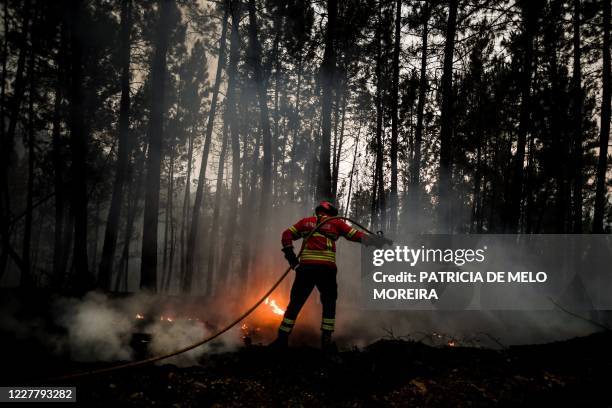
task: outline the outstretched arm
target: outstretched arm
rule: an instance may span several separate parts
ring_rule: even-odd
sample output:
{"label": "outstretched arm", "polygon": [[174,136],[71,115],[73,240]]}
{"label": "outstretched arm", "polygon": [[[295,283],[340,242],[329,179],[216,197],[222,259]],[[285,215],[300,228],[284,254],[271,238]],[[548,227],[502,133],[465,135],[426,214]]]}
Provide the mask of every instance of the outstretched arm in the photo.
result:
{"label": "outstretched arm", "polygon": [[383,247],[385,245],[392,245],[393,243],[391,240],[379,235],[370,235],[366,234],[362,231],[352,228],[347,224],[343,222],[338,224],[341,235],[347,239],[356,242],[360,242],[364,245],[369,246],[373,246],[379,248]]}
{"label": "outstretched arm", "polygon": [[351,227],[343,221],[338,221],[338,226],[340,234],[348,240],[355,242],[362,242],[365,235],[364,232]]}

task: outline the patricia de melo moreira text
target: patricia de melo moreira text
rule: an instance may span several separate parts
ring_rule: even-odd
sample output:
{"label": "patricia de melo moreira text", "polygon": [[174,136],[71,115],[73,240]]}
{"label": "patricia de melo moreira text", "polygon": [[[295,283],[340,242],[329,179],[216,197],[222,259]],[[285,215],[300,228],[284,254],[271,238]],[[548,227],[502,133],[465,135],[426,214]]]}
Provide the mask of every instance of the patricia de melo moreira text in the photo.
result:
{"label": "patricia de melo moreira text", "polygon": [[[515,283],[540,284],[546,282],[548,278],[546,272],[518,271],[514,272],[506,271],[440,271],[384,272],[379,270],[373,272],[372,279],[375,284],[396,283],[414,284],[451,283],[469,284],[478,283]],[[372,265],[379,268],[387,263],[404,263],[412,267],[420,263],[432,263],[453,264],[460,267],[468,263],[482,263],[486,258],[486,246],[476,249],[428,249],[423,246],[415,249],[404,246],[398,246],[394,249],[378,249],[373,251]],[[435,288],[373,288],[373,300],[439,300],[438,294]]]}

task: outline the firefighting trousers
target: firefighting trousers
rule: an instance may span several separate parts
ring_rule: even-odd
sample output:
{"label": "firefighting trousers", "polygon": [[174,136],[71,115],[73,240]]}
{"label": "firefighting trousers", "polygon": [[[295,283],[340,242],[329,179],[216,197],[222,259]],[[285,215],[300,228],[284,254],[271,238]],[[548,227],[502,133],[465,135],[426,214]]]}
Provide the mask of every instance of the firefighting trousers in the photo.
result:
{"label": "firefighting trousers", "polygon": [[321,265],[311,265],[305,264],[299,266],[295,272],[295,279],[292,286],[290,296],[290,301],[283,318],[279,331],[287,333],[291,332],[300,311],[314,288],[316,286],[320,294],[322,306],[322,321],[321,330],[330,331],[334,331],[337,293],[336,269]]}

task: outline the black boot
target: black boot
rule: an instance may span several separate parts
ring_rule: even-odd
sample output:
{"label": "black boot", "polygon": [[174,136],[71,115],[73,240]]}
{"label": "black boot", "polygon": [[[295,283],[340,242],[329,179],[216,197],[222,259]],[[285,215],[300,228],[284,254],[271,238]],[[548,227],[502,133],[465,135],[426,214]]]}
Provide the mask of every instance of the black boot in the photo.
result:
{"label": "black boot", "polygon": [[269,347],[277,349],[284,349],[288,347],[288,345],[289,333],[285,332],[286,331],[279,330],[277,338],[271,343],[270,342]]}
{"label": "black boot", "polygon": [[332,340],[332,331],[326,330],[322,330],[321,333],[321,349],[326,352],[333,352],[337,351],[335,343]]}

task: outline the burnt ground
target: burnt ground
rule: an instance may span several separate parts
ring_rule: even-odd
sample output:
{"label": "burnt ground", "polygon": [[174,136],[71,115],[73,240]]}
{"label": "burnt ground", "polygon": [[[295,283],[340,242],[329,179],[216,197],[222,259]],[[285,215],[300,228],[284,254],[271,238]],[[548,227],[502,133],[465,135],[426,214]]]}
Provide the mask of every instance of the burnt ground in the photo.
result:
{"label": "burnt ground", "polygon": [[[603,332],[584,337],[549,344],[512,347],[502,351],[463,347],[431,347],[422,343],[399,340],[381,340],[363,349],[327,354],[312,348],[298,347],[279,352],[260,346],[246,347],[236,352],[206,355],[198,366],[180,368],[173,365],[150,366],[77,380],[64,384],[76,386],[79,405],[106,407],[129,405],[142,406],[228,407],[255,406],[398,406],[433,407],[550,406],[557,407],[612,406],[612,332]],[[1,385],[24,385],[26,380],[107,366],[96,364],[78,364],[44,353],[33,343],[12,341],[9,332],[2,336],[2,362]]]}

